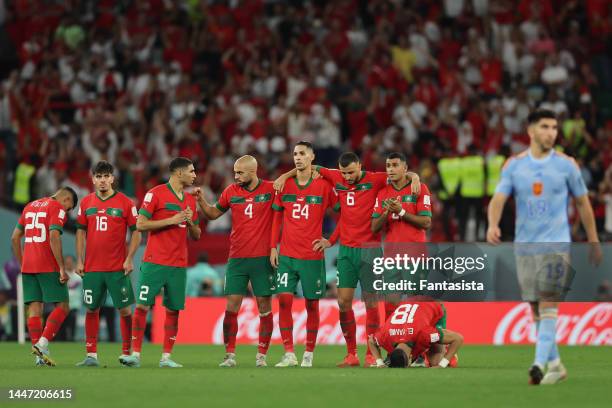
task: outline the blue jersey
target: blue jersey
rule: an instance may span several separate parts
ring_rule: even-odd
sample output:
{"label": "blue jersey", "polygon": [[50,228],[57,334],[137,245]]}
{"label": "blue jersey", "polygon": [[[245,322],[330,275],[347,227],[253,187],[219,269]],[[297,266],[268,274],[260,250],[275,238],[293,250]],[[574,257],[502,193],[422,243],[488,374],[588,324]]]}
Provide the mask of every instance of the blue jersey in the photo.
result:
{"label": "blue jersey", "polygon": [[535,159],[528,150],[508,160],[502,171],[501,180],[497,187],[496,192],[514,196],[516,204],[516,213],[515,243],[548,243],[571,242],[570,227],[568,217],[568,209],[570,194],[577,198],[588,193],[579,169],[575,161],[567,155],[553,150],[547,157],[540,159]]}

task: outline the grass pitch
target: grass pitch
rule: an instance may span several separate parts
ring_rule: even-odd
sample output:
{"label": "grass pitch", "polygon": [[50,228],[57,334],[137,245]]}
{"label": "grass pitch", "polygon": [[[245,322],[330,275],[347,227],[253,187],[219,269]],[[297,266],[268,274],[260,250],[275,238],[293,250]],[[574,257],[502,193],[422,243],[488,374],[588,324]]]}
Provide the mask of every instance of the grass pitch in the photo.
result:
{"label": "grass pitch", "polygon": [[[560,352],[569,373],[569,380],[554,386],[527,386],[527,371],[533,358],[533,346],[465,346],[460,352],[460,369],[339,369],[334,366],[345,355],[345,348],[340,346],[320,346],[315,350],[314,369],[293,368],[279,369],[272,366],[281,359],[282,347],[273,345],[268,356],[269,368],[254,368],[255,346],[238,346],[238,368],[217,368],[224,354],[222,346],[177,346],[173,354],[174,359],[186,366],[181,369],[159,369],[157,365],[161,350],[160,346],[144,345],[141,369],[121,368],[116,360],[120,350],[120,344],[100,344],[98,352],[100,363],[108,368],[77,368],[73,365],[85,357],[84,344],[56,343],[51,345],[52,356],[57,362],[57,367],[34,367],[29,345],[22,346],[12,343],[0,343],[0,406],[31,407],[153,407],[222,406],[245,407],[359,407],[363,406],[452,407],[584,407],[608,407],[612,398],[612,349],[605,347],[561,347]],[[6,396],[8,387],[47,388],[72,388],[75,397],[73,401],[52,402],[48,401],[24,402],[7,401]],[[297,348],[298,360],[304,348]]]}

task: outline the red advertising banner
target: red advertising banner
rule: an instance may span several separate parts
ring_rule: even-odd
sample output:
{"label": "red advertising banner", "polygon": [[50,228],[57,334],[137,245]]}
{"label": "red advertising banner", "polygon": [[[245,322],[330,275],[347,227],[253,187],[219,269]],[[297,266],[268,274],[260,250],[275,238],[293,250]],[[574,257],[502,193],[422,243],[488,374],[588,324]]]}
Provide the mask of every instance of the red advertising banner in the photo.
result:
{"label": "red advertising banner", "polygon": [[[532,323],[530,308],[527,303],[509,302],[481,303],[467,302],[465,303],[444,303],[448,313],[447,322],[448,328],[463,333],[466,344],[526,344],[535,342],[535,328]],[[612,346],[612,303],[563,303],[560,307],[557,328],[557,339],[559,344],[580,345],[603,345]],[[222,326],[225,309],[225,298],[188,298],[185,310],[181,312],[177,342],[183,344],[223,344]],[[317,344],[345,344],[340,326],[337,302],[332,299],[322,299],[320,305],[320,325]],[[258,340],[259,321],[256,301],[250,297],[243,301],[238,320],[239,328],[237,336],[237,344],[257,344]],[[298,344],[304,343],[306,332],[306,312],[304,299],[295,299],[293,307],[294,329],[294,341]],[[159,298],[153,316],[153,343],[163,343],[163,325],[165,313]],[[366,342],[365,326],[365,305],[361,302],[354,302],[354,309],[357,322],[357,338],[360,345]],[[282,343],[278,327],[278,302],[273,300],[274,328],[272,343]]]}

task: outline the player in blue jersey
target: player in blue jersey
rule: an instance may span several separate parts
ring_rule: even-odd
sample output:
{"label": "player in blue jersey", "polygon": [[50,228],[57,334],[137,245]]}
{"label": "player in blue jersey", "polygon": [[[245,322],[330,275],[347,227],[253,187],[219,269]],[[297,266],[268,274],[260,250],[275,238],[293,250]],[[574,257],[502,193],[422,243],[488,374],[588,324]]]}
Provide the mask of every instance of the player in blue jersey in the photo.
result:
{"label": "player in blue jersey", "polygon": [[[569,265],[569,244],[571,240],[568,210],[570,195],[574,197],[577,209],[591,246],[591,262],[596,265],[601,262],[602,255],[597,234],[593,212],[588,196],[588,192],[576,162],[570,157],[553,149],[558,132],[558,124],[554,112],[546,110],[536,110],[528,116],[528,132],[530,139],[530,146],[528,150],[509,159],[504,166],[499,184],[488,208],[488,221],[487,242],[494,244],[500,243],[501,237],[499,223],[506,200],[510,195],[514,196],[516,204],[515,248],[518,276],[524,300],[530,302],[537,329],[537,338],[534,363],[529,371],[530,384],[554,384],[566,378],[568,373],[561,362],[555,339],[558,303],[566,292],[571,279],[571,269]],[[546,365],[548,369],[544,376]]]}

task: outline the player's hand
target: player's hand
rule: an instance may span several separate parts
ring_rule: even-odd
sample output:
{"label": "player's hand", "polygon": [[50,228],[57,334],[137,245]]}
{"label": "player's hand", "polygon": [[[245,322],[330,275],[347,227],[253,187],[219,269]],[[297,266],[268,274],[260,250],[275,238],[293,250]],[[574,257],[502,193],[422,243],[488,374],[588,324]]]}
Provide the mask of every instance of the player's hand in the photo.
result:
{"label": "player's hand", "polygon": [[84,263],[81,261],[80,261],[77,263],[76,272],[79,276],[83,277],[85,273],[84,272]]}
{"label": "player's hand", "polygon": [[203,198],[203,193],[201,188],[200,187],[196,187],[191,191],[191,195],[198,201],[202,198]]}
{"label": "player's hand", "polygon": [[126,259],[122,266],[124,270],[124,275],[126,276],[130,274],[133,270],[134,269],[133,262],[131,259]]}
{"label": "player's hand", "polygon": [[185,216],[185,221],[191,225],[192,224],[193,210],[188,206],[183,212]]}
{"label": "player's hand", "polygon": [[419,195],[420,194],[421,184],[419,175],[415,173],[412,178],[411,181],[411,188],[412,194],[417,195]]}
{"label": "player's hand", "polygon": [[287,180],[285,176],[284,175],[280,175],[274,182],[273,185],[274,190],[278,192],[280,192],[282,191]]}
{"label": "player's hand", "polygon": [[278,251],[276,248],[272,248],[270,251],[270,264],[271,264],[273,268],[278,268]]}
{"label": "player's hand", "polygon": [[501,243],[501,232],[499,227],[497,226],[490,225],[487,230],[487,242],[491,244],[496,245]]}
{"label": "player's hand", "polygon": [[386,365],[382,359],[377,359],[375,364],[370,366],[370,367],[377,368],[386,368],[388,367]]}
{"label": "player's hand", "polygon": [[316,239],[312,242],[313,246],[313,251],[318,252],[322,252],[326,249],[331,247],[332,246],[329,240],[328,240],[324,238],[319,238],[321,239]]}
{"label": "player's hand", "polygon": [[184,211],[179,211],[181,212],[177,212],[176,214],[169,218],[170,225],[176,225],[180,224],[185,221],[186,216]]}
{"label": "player's hand", "polygon": [[399,214],[403,208],[397,199],[390,199],[388,200],[387,201],[387,206],[388,210],[392,213]]}
{"label": "player's hand", "polygon": [[59,274],[60,272],[60,276],[59,280],[61,284],[65,284],[69,279],[69,277],[63,268],[60,268]]}
{"label": "player's hand", "polygon": [[600,265],[602,261],[603,255],[600,243],[598,242],[593,242],[589,243],[590,247],[589,258],[589,262],[594,266],[598,266]]}

